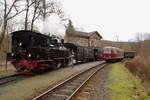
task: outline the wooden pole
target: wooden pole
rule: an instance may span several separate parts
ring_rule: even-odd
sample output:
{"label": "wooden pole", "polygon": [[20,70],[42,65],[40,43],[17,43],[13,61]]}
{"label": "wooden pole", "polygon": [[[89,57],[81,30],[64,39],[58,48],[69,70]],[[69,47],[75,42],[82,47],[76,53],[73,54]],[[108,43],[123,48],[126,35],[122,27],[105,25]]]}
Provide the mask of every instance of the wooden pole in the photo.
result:
{"label": "wooden pole", "polygon": [[8,71],[7,68],[7,52],[5,52],[6,56],[5,65],[5,71],[7,72]]}

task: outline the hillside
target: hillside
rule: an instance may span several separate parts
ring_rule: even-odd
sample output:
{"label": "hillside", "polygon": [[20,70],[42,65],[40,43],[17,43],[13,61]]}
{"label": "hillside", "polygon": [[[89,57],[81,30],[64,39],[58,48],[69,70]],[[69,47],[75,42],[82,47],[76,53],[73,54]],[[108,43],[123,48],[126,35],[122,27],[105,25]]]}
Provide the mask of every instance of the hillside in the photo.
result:
{"label": "hillside", "polygon": [[112,46],[121,48],[128,51],[135,51],[136,49],[136,47],[137,43],[131,42],[118,42],[114,41],[102,40],[101,43],[102,47],[108,46]]}

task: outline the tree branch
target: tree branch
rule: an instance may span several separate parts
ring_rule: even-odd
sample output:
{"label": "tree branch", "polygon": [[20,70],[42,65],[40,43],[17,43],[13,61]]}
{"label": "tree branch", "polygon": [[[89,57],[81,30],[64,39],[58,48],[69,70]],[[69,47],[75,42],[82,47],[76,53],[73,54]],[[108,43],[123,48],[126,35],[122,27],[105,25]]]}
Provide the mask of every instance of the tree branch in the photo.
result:
{"label": "tree branch", "polygon": [[18,12],[15,12],[17,13],[12,16],[7,18],[7,20],[9,20],[13,18],[24,11],[26,10],[24,9]]}
{"label": "tree branch", "polygon": [[9,10],[6,15],[6,18],[8,16],[15,4],[17,0],[15,0],[11,6]]}

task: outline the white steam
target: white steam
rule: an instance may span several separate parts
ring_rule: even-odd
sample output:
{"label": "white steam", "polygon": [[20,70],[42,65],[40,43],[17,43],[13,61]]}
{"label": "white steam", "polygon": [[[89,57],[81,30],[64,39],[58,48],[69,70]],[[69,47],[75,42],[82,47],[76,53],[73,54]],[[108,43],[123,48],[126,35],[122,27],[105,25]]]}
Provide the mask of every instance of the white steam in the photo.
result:
{"label": "white steam", "polygon": [[39,29],[41,33],[48,35],[55,35],[61,38],[63,38],[65,33],[65,28],[63,24],[61,23],[59,18],[57,17],[59,16],[54,15],[50,16],[52,17],[46,18],[44,22],[41,21],[38,26]]}

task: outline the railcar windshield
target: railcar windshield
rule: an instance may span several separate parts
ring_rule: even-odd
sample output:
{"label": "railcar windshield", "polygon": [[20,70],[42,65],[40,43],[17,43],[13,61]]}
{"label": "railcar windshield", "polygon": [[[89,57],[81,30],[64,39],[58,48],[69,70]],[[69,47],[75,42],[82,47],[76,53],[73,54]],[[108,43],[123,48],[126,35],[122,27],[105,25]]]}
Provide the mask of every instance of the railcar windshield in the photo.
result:
{"label": "railcar windshield", "polygon": [[111,49],[104,49],[103,53],[110,53],[108,54],[112,53],[112,50]]}

